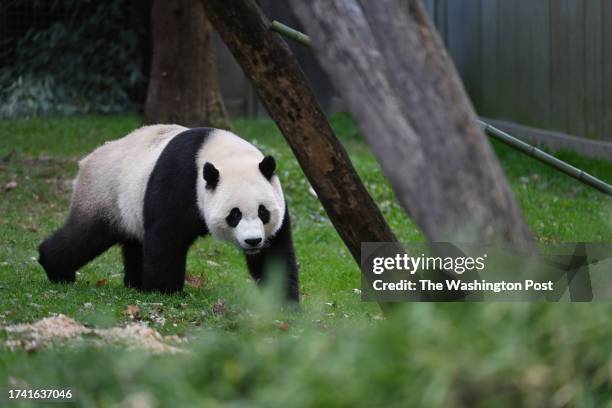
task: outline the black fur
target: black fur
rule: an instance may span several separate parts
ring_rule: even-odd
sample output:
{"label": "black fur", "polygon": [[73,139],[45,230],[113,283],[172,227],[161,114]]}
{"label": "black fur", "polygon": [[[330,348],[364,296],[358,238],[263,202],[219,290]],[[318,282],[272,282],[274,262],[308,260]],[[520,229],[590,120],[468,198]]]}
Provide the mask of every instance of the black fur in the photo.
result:
{"label": "black fur", "polygon": [[242,215],[241,211],[237,208],[233,208],[230,212],[226,218],[226,222],[230,227],[234,228],[240,223],[242,216]]}
{"label": "black fur", "polygon": [[267,224],[270,220],[270,213],[264,205],[259,205],[258,210],[258,215],[261,220],[263,224]]}
{"label": "black fur", "polygon": [[285,268],[287,291],[286,295],[288,300],[299,303],[299,286],[298,269],[292,239],[290,218],[288,209],[286,206],[285,213],[282,225],[277,234],[270,239],[268,245],[262,252],[252,255],[246,255],[246,259],[250,274],[257,283],[261,284],[265,284],[267,278],[266,274],[270,268],[271,264],[277,262]]}
{"label": "black fur", "polygon": [[63,227],[56,231],[39,246],[39,262],[45,270],[50,281],[55,282],[75,282],[76,271],[118,242],[120,238],[118,233],[113,229],[109,227],[109,223],[100,217],[86,222],[82,222],[88,218],[72,212]]}
{"label": "black fur", "polygon": [[202,144],[212,130],[207,128],[197,128],[183,132],[170,141],[160,156],[150,177],[145,195],[144,206],[144,229],[143,252],[144,258],[142,280],[144,290],[149,291],[172,292],[183,290],[187,250],[199,235],[207,235],[208,231],[197,206],[197,195],[196,186],[197,178],[196,155]]}
{"label": "black fur", "polygon": [[[182,290],[184,285],[187,252],[197,237],[208,234],[208,230],[197,206],[197,178],[196,155],[206,138],[213,129],[197,128],[183,132],[171,140],[161,154],[148,181],[144,202],[144,237],[142,243],[121,233],[107,220],[102,217],[93,218],[71,213],[65,225],[45,240],[39,247],[39,261],[52,282],[74,282],[76,271],[84,265],[117,243],[121,243],[125,273],[124,282],[126,286],[146,291],[174,292]],[[289,214],[286,208],[283,224],[275,236],[271,238],[267,247],[258,254],[247,256],[247,264],[251,275],[259,283],[266,281],[266,270],[271,260],[279,260],[286,266],[288,291],[287,296],[291,301],[299,302],[298,270],[292,240]],[[217,172],[216,181],[220,177],[217,170],[211,163],[212,169]],[[271,167],[269,162],[264,166],[267,172]],[[272,158],[272,173],[276,167]],[[213,184],[215,176],[206,182]]]}
{"label": "black fur", "polygon": [[142,289],[143,259],[143,244],[135,240],[125,240],[122,244],[122,251],[124,267],[124,282],[125,286],[137,289]]}
{"label": "black fur", "polygon": [[273,175],[276,168],[276,164],[275,159],[271,156],[266,156],[259,164],[259,168],[262,173],[266,179],[270,180]]}
{"label": "black fur", "polygon": [[206,162],[203,168],[203,177],[206,182],[206,188],[209,189],[214,190],[218,183],[219,179],[219,172],[213,164]]}

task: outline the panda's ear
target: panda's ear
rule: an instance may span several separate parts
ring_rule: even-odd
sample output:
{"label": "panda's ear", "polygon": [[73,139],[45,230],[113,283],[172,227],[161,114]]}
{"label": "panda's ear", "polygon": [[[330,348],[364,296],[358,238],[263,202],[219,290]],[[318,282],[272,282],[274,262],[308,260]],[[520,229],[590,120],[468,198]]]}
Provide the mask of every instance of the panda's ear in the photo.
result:
{"label": "panda's ear", "polygon": [[203,177],[206,182],[206,189],[210,189],[212,190],[217,186],[219,179],[219,172],[212,163],[206,162],[203,168]]}
{"label": "panda's ear", "polygon": [[276,169],[276,164],[275,159],[271,156],[266,156],[259,164],[259,169],[266,179],[270,180],[272,176],[273,176]]}

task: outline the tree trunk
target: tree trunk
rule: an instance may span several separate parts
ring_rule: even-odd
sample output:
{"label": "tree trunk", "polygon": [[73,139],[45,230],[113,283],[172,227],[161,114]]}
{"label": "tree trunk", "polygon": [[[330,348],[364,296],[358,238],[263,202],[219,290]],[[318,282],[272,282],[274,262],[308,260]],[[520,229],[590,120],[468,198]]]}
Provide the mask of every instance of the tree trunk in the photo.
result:
{"label": "tree trunk", "polygon": [[212,29],[199,0],[179,0],[173,1],[155,0],[151,14],[153,45],[153,54],[151,72],[145,108],[144,119],[145,123],[176,123],[190,127],[205,126],[228,128],[229,123],[219,90],[216,73],[214,51],[212,41]]}
{"label": "tree trunk", "polygon": [[361,242],[372,241],[397,241],[354,169],[346,152],[336,137],[312,92],[295,58],[282,38],[269,29],[269,23],[252,0],[203,0],[207,15],[242,68],[255,87],[270,116],[274,119],[294,153],[305,174],[315,190],[331,221],[358,264],[360,263]]}
{"label": "tree trunk", "polygon": [[392,185],[398,200],[431,241],[480,242],[509,242],[529,252],[533,250],[533,237],[521,214],[490,144],[478,125],[477,118],[442,42],[419,0],[317,0],[309,1],[291,0],[294,11],[306,28],[317,56],[345,100]]}

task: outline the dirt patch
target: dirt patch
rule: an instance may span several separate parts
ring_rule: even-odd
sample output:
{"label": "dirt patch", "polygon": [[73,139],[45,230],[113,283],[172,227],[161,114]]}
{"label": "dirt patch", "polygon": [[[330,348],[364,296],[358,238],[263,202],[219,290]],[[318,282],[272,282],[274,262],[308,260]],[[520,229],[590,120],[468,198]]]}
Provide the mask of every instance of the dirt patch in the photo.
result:
{"label": "dirt patch", "polygon": [[127,324],[126,326],[107,329],[91,329],[64,315],[51,316],[30,324],[16,324],[0,328],[6,332],[8,339],[4,342],[4,346],[11,350],[24,349],[28,351],[36,351],[60,341],[63,345],[68,344],[84,344],[91,343],[102,346],[112,344],[123,345],[133,349],[144,349],[156,353],[181,353],[186,351],[176,345],[186,341],[176,336],[163,336],[158,332],[141,322]]}

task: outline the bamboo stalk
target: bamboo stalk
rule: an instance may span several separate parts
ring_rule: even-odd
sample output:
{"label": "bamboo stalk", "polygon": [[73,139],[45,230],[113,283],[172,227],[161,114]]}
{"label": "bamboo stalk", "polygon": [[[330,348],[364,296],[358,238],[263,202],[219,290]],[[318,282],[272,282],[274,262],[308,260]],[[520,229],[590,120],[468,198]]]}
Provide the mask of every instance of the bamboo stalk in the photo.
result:
{"label": "bamboo stalk", "polygon": [[[590,186],[607,195],[612,196],[612,186],[601,180],[549,154],[538,148],[512,136],[507,133],[502,131],[483,121],[479,120],[481,126],[487,135],[502,142],[507,145],[536,159],[552,167],[585,184]],[[306,46],[310,47],[311,43],[310,37],[303,33],[274,20],[271,24],[270,28],[274,31],[284,36],[300,43]]]}
{"label": "bamboo stalk", "polygon": [[502,131],[483,121],[478,121],[487,135],[502,142],[507,145],[532,157],[600,191],[605,194],[612,196],[612,186],[601,180],[545,152],[538,148],[512,136],[507,133]]}
{"label": "bamboo stalk", "polygon": [[310,47],[311,43],[309,36],[301,32],[283,24],[275,20],[271,24],[270,28],[274,31],[303,45]]}

